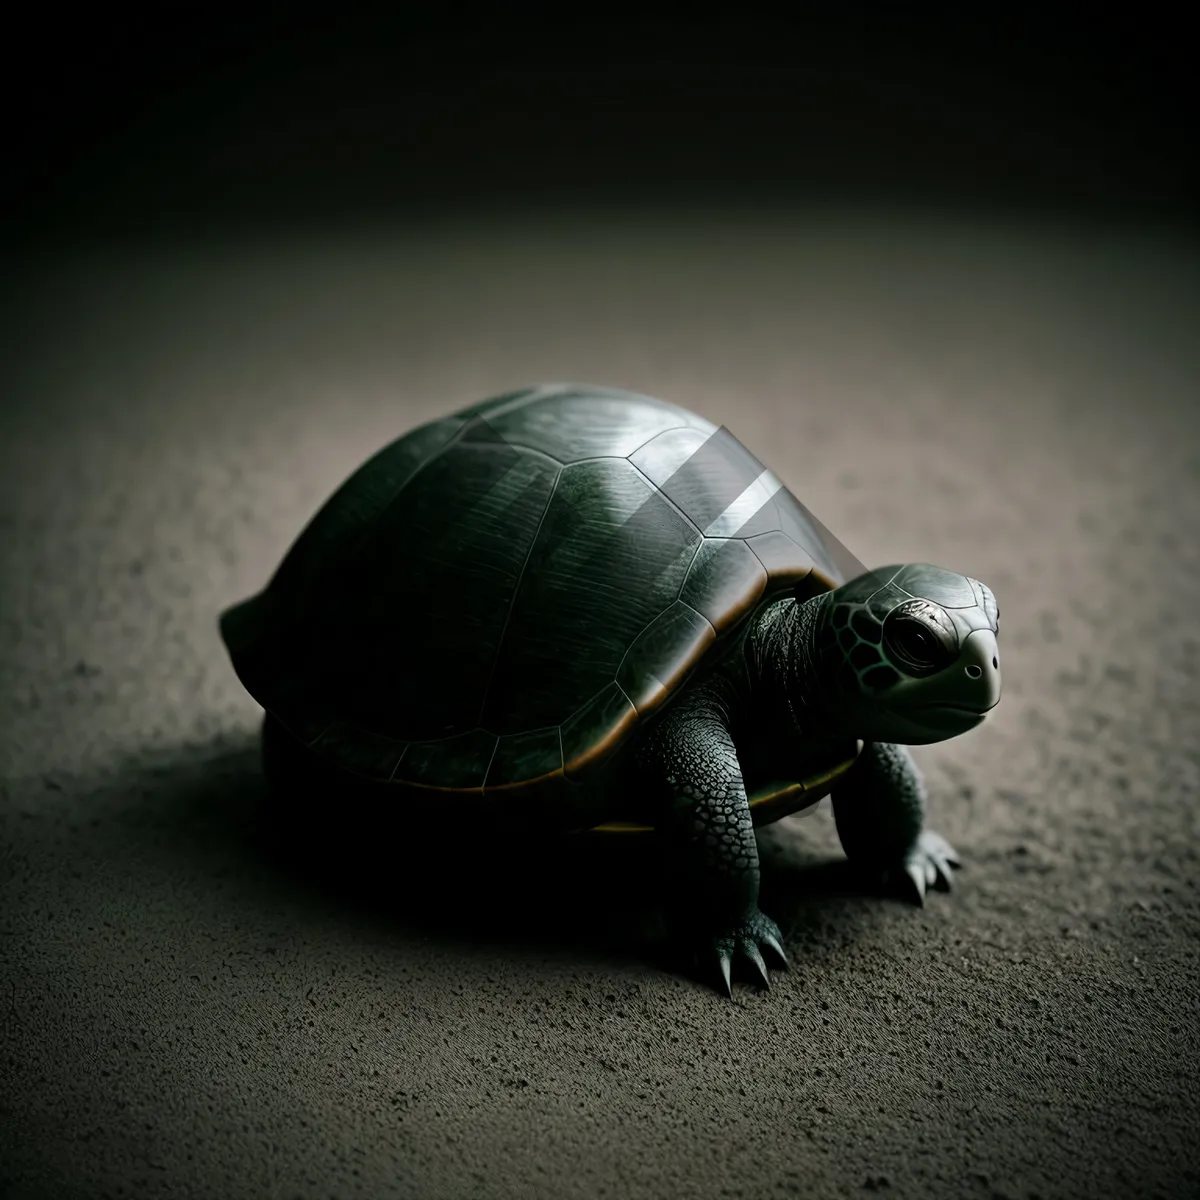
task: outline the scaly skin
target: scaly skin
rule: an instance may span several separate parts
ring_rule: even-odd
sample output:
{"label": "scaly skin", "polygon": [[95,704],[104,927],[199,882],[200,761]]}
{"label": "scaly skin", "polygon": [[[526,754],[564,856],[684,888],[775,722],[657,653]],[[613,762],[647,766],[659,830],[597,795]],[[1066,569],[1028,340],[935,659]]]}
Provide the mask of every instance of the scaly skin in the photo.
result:
{"label": "scaly skin", "polygon": [[639,761],[661,799],[659,830],[669,849],[670,893],[677,900],[676,922],[683,924],[698,954],[706,959],[705,967],[719,969],[726,991],[732,996],[731,967],[738,954],[750,961],[763,985],[770,986],[763,950],[781,967],[787,966],[779,928],[757,908],[760,874],[756,841],[739,759],[730,730],[728,689],[715,682],[689,691],[653,729],[642,746]]}
{"label": "scaly skin", "polygon": [[[717,972],[730,997],[733,964],[743,958],[763,985],[770,986],[764,953],[776,966],[787,966],[779,927],[758,908],[760,872],[754,829],[742,776],[754,765],[744,757],[762,751],[763,739],[751,739],[750,732],[771,727],[778,761],[786,762],[786,748],[854,736],[838,719],[837,691],[830,678],[822,625],[829,597],[822,596],[802,604],[788,598],[766,608],[722,665],[688,689],[644,735],[635,756],[636,768],[658,802],[658,829],[667,846],[676,917],[702,961]],[[950,866],[958,864],[953,850],[936,834],[923,832],[924,786],[906,747],[869,741],[857,763],[838,786],[833,799],[839,835],[848,857],[888,882],[899,878],[917,903],[923,902],[926,886],[949,887]]]}
{"label": "scaly skin", "polygon": [[897,884],[914,903],[923,904],[928,886],[949,891],[951,868],[961,865],[953,848],[938,834],[923,830],[925,810],[925,787],[918,769],[906,747],[887,743],[867,743],[851,771],[840,781],[832,796],[835,819],[842,846],[851,862],[877,876],[885,885]]}

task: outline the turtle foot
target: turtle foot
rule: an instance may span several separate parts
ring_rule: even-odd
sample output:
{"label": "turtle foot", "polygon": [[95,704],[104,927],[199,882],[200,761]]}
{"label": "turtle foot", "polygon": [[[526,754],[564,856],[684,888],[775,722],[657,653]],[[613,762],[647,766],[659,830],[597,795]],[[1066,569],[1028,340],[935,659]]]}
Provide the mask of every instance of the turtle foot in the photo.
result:
{"label": "turtle foot", "polygon": [[927,891],[930,887],[942,891],[951,890],[951,870],[961,866],[961,861],[952,846],[938,834],[932,831],[924,831],[901,863],[883,872],[884,886],[899,891],[904,898],[919,906],[923,906]]}
{"label": "turtle foot", "polygon": [[697,952],[697,961],[710,974],[716,974],[721,989],[731,1000],[733,996],[732,981],[734,966],[744,960],[754,981],[763,988],[770,988],[768,965],[785,970],[789,968],[778,925],[754,906],[739,919],[703,940]]}

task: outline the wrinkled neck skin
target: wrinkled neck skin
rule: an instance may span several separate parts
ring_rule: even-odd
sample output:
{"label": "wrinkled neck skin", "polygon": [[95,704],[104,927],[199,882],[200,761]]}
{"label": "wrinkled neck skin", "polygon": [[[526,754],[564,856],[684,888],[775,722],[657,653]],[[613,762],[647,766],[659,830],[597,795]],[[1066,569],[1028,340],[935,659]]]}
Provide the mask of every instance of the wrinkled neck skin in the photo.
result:
{"label": "wrinkled neck skin", "polygon": [[786,713],[797,732],[805,736],[840,741],[855,735],[838,718],[835,693],[827,658],[817,649],[822,643],[821,631],[830,607],[829,594],[823,594],[801,603],[789,597],[770,605],[757,616],[744,644],[748,675],[749,707],[757,713],[778,718]]}

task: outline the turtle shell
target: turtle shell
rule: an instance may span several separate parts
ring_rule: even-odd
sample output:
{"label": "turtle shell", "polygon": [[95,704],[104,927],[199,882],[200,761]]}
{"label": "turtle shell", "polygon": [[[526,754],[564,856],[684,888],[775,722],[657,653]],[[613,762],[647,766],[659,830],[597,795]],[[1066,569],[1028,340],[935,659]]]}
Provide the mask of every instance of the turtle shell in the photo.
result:
{"label": "turtle shell", "polygon": [[403,435],[371,458],[340,487],[302,532],[263,592],[223,613],[220,628],[239,677],[256,700],[299,740],[335,766],[370,780],[420,789],[501,797],[552,783],[568,796],[593,775],[761,603],[793,590],[806,595],[836,587],[857,566],[812,515],[728,431],[668,402],[617,390],[556,384],[501,396]]}

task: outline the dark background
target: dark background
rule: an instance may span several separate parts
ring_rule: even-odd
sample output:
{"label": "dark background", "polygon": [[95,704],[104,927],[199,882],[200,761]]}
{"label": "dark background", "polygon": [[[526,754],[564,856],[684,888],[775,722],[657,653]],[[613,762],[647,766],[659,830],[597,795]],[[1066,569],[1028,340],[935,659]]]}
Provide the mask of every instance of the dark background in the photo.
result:
{"label": "dark background", "polygon": [[401,8],[392,15],[337,5],[318,20],[268,5],[237,12],[186,4],[165,15],[122,10],[16,18],[6,67],[10,229],[38,233],[132,232],[389,216],[418,209],[488,209],[515,204],[600,204],[656,197],[697,204],[735,197],[965,203],[1087,213],[1187,215],[1196,209],[1195,73],[1182,23],[1143,6],[1071,16],[1050,6],[1023,10],[1004,6],[979,15],[857,4],[808,6],[789,19],[752,11],[686,19],[524,3],[476,10]]}
{"label": "dark background", "polygon": [[[699,22],[534,6],[379,16],[337,4],[320,22],[264,5],[237,11],[195,5],[164,16],[117,9],[22,11],[4,26],[4,271],[0,315],[0,1194],[4,1200],[390,1198],[405,1200],[861,1196],[1027,1200],[1200,1195],[1200,338],[1192,39],[1147,6],[1072,18],[1047,6],[971,17],[832,4],[784,22],[758,12]],[[588,381],[652,393],[726,424],[868,565],[931,560],[987,581],[1000,601],[1003,700],[979,731],[913,752],[930,786],[930,822],[963,856],[953,892],[913,908],[849,872],[827,808],[763,830],[764,909],[780,923],[794,968],[761,993],[739,981],[732,1003],[676,968],[662,939],[656,864],[637,855],[478,846],[453,812],[431,832],[370,835],[338,805],[263,829],[258,707],[238,683],[216,631],[217,613],[260,588],[304,523],[344,477],[392,437],[482,398],[544,380]]]}

